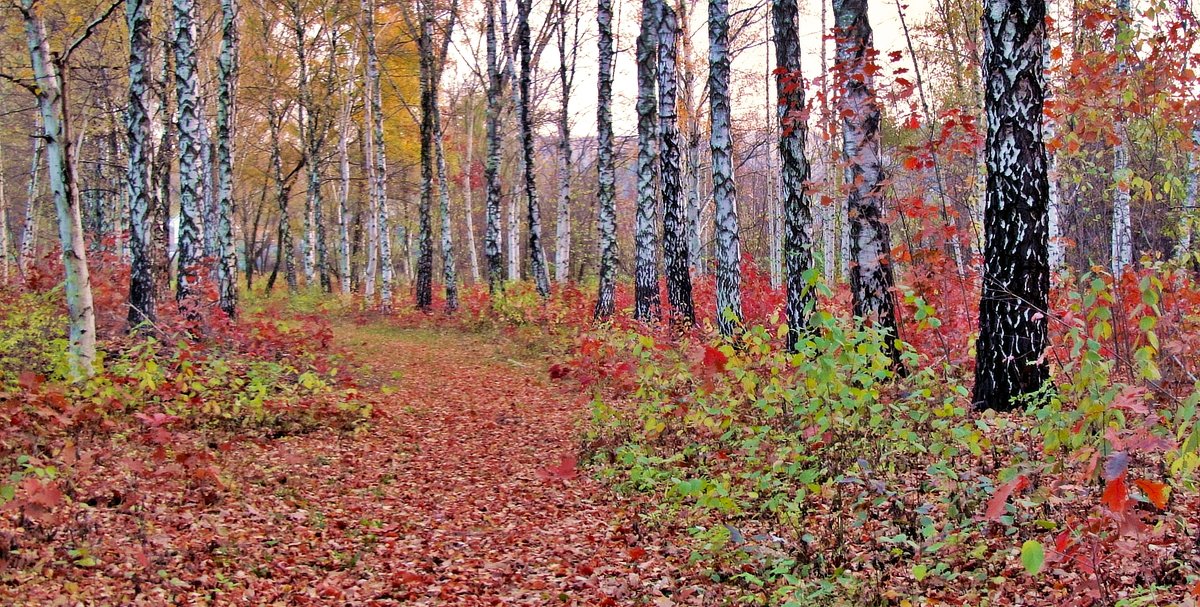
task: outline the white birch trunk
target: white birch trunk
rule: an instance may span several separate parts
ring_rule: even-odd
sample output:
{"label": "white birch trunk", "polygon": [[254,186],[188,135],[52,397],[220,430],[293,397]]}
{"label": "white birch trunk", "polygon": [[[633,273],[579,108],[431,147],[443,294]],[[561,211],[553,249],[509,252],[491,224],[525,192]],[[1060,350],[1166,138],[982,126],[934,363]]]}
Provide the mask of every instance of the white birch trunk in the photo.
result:
{"label": "white birch trunk", "polygon": [[57,214],[65,277],[65,295],[68,312],[69,338],[69,365],[72,378],[77,380],[91,375],[95,371],[96,345],[95,314],[82,223],[74,162],[72,158],[68,112],[69,105],[65,88],[64,66],[56,62],[60,55],[51,53],[45,28],[41,19],[34,11],[34,0],[22,0],[20,5],[32,68],[37,81],[36,98],[43,125],[46,148],[48,176]]}

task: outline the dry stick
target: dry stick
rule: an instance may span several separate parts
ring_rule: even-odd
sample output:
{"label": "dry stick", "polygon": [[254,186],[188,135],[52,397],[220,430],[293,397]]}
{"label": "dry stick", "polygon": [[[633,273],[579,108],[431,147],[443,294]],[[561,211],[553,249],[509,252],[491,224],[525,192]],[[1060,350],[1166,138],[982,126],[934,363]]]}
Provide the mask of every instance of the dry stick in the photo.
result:
{"label": "dry stick", "polygon": [[[939,156],[936,148],[933,129],[934,123],[924,90],[924,86],[918,59],[915,52],[900,0],[895,0],[899,18],[905,37],[907,46],[912,59],[919,97],[926,122],[930,127],[927,131],[927,139],[933,163],[940,204],[940,216],[947,227],[951,226],[946,202],[944,182],[941,173]],[[955,258],[960,288],[964,302],[967,298],[964,262],[962,256],[961,246],[956,235],[952,240],[952,246]],[[974,329],[974,324],[969,313],[967,317],[968,327]]]}

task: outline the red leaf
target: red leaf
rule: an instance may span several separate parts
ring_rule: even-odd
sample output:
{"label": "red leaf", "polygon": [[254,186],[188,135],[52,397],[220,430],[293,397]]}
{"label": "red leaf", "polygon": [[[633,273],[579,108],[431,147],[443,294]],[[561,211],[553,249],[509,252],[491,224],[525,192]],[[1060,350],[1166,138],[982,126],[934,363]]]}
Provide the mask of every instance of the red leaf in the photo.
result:
{"label": "red leaf", "polygon": [[718,349],[710,345],[706,345],[703,363],[707,369],[717,372],[724,372],[728,361],[728,357]]}
{"label": "red leaf", "polygon": [[1128,509],[1129,501],[1128,488],[1125,481],[1125,474],[1123,473],[1114,479],[1107,482],[1106,486],[1101,499],[1101,503],[1116,513],[1123,513]]}
{"label": "red leaf", "polygon": [[136,412],[135,417],[151,428],[157,428],[171,424],[181,419],[177,416],[166,414],[161,412],[157,412],[150,415]]}
{"label": "red leaf", "polygon": [[44,377],[34,372],[26,370],[21,372],[18,377],[18,385],[23,389],[30,392],[35,391],[40,384],[44,381]]}
{"label": "red leaf", "polygon": [[1013,493],[1028,487],[1029,482],[1026,476],[1022,475],[1000,486],[990,500],[989,500],[985,516],[987,520],[999,522],[1001,517],[1004,513],[1006,504],[1008,499]]}
{"label": "red leaf", "polygon": [[1138,479],[1133,482],[1157,508],[1161,510],[1166,508],[1167,503],[1167,487],[1164,483],[1153,481],[1146,479]]}
{"label": "red leaf", "polygon": [[571,453],[563,456],[562,460],[558,465],[539,470],[536,474],[539,479],[544,481],[563,480],[573,480],[579,476],[577,468],[577,457]]}
{"label": "red leaf", "polygon": [[910,156],[905,158],[903,162],[903,166],[906,170],[913,171],[919,168],[919,162],[917,158]]}

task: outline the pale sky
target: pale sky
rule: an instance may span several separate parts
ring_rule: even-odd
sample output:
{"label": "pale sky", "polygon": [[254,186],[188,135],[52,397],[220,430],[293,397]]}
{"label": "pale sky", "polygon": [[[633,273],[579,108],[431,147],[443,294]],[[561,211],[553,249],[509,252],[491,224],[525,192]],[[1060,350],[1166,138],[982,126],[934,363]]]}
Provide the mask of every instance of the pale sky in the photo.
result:
{"label": "pale sky", "polygon": [[[764,96],[766,74],[774,67],[774,49],[763,44],[770,27],[768,0],[731,0],[730,12],[753,11],[755,22],[735,44],[746,47],[734,60],[732,90],[734,116],[737,121],[765,121],[768,103]],[[641,3],[637,0],[615,0],[613,24],[616,50],[613,114],[615,131],[618,137],[635,133],[636,66],[633,52]],[[597,93],[597,62],[595,0],[580,0],[581,4],[581,29],[576,78],[571,100],[572,129],[575,136],[594,134]],[[456,33],[456,52],[451,53],[456,65],[449,66],[443,82],[450,86],[473,78],[464,57],[473,47],[479,49],[477,62],[483,63],[482,31],[476,26],[482,24],[483,2],[468,4],[463,25]],[[883,56],[892,51],[904,51],[903,66],[911,67],[895,0],[871,3],[869,15],[874,31],[876,47]],[[804,51],[802,63],[806,81],[820,75],[821,5],[813,0],[801,0],[800,41]],[[694,2],[691,8],[691,30],[695,57],[707,58],[707,2]],[[559,98],[557,77],[558,49],[553,39],[541,56],[540,70],[545,75],[555,74],[550,94],[544,102],[556,106]],[[910,29],[925,18],[930,0],[913,0],[905,7],[905,18]],[[535,0],[531,26],[535,36],[544,19],[549,0]],[[832,66],[832,41],[826,41],[827,63]],[[702,86],[707,74],[706,63],[698,76],[697,86]],[[832,10],[827,4],[826,27],[832,27]],[[515,12],[515,0],[509,0],[510,19]],[[766,62],[769,51],[771,66]]]}

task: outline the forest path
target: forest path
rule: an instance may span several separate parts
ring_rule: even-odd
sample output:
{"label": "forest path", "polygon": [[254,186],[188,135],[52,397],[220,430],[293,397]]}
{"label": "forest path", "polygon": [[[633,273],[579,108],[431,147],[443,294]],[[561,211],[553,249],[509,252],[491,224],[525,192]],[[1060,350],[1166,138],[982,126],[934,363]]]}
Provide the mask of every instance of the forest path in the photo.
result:
{"label": "forest path", "polygon": [[317,602],[462,605],[675,605],[667,596],[679,582],[658,547],[637,545],[636,535],[613,524],[619,518],[609,491],[573,469],[577,420],[586,410],[568,390],[550,385],[540,362],[515,360],[505,349],[481,336],[448,329],[402,329],[376,321],[364,324],[335,324],[335,341],[368,369],[359,379],[367,391],[376,392],[381,414],[364,434],[336,436],[326,432],[297,438],[275,449],[297,502],[309,505],[299,517],[320,518],[321,528],[313,540],[322,543],[329,560],[347,560],[348,568],[333,572],[306,592]]}

